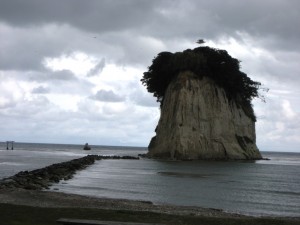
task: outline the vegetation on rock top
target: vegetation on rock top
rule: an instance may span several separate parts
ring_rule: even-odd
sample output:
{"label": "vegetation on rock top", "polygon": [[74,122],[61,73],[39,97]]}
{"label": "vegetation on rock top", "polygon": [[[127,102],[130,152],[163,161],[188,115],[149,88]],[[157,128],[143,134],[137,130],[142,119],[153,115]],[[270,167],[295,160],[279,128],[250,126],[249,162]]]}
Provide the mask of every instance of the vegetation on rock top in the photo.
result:
{"label": "vegetation on rock top", "polygon": [[199,47],[192,50],[188,49],[182,52],[170,53],[172,52],[162,52],[158,54],[158,56],[153,59],[152,65],[148,67],[148,71],[143,74],[142,82],[147,88],[148,92],[153,93],[162,106],[166,90],[171,81],[182,71],[190,71],[196,74],[200,79],[205,76],[210,78],[215,81],[218,86],[224,88],[228,98],[231,100],[235,100],[238,105],[242,107],[249,117],[255,121],[255,117],[251,103],[252,98],[261,97],[258,92],[261,83],[252,80],[244,73],[240,69],[240,61],[230,56],[226,51],[205,46],[203,47]]}

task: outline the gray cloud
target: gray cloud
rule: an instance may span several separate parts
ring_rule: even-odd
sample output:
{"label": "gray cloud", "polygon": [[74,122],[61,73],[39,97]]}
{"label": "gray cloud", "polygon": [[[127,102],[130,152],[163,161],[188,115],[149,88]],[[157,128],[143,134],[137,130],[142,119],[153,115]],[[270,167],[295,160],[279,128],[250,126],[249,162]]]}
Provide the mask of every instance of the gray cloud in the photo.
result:
{"label": "gray cloud", "polygon": [[[262,2],[258,0],[248,1],[233,0],[229,1],[206,1],[202,0],[192,1],[177,0],[155,1],[143,1],[129,0],[123,1],[119,0],[112,2],[108,0],[101,1],[91,0],[87,3],[83,1],[64,0],[63,2],[55,0],[50,2],[46,0],[28,0],[25,2],[21,0],[5,0],[1,2],[0,16],[1,20],[16,26],[23,26],[42,25],[48,23],[68,24],[81,29],[99,33],[110,31],[136,30],[145,27],[140,31],[145,32],[149,28],[155,27],[162,36],[171,34],[177,30],[176,34],[184,32],[185,36],[192,33],[209,31],[206,35],[226,33],[229,34],[237,30],[248,30],[249,33],[261,35],[266,34],[271,34],[275,36],[292,37],[290,36],[299,37],[299,30],[290,25],[295,25],[299,19],[299,2],[296,0],[282,1],[266,0]],[[160,31],[168,26],[169,30]]]}
{"label": "gray cloud", "polygon": [[85,30],[103,32],[114,30],[125,30],[143,23],[151,17],[151,9],[159,2],[155,1],[138,1],[130,0],[122,1],[118,0],[112,2],[108,0],[99,1],[97,0],[89,0],[89,2],[68,0],[60,1],[55,0],[50,2],[46,0],[30,0],[25,2],[21,0],[4,1],[1,2],[0,17],[2,21],[13,24],[17,26],[24,26],[41,25],[47,23],[67,23]]}
{"label": "gray cloud", "polygon": [[[40,1],[34,0],[22,1],[13,0],[0,2],[0,17],[7,25],[17,26],[9,31],[3,27],[4,33],[3,39],[9,44],[2,43],[5,55],[0,56],[0,68],[8,69],[17,67],[31,69],[40,67],[42,57],[55,55],[59,52],[66,52],[76,49],[100,56],[100,58],[107,57],[108,61],[123,63],[147,65],[158,52],[166,50],[182,50],[178,44],[185,41],[192,43],[199,38],[218,40],[221,36],[234,37],[243,41],[237,32],[245,32],[254,38],[257,46],[262,46],[269,49],[295,50],[298,46],[300,31],[296,28],[300,19],[300,4],[297,0],[283,1],[242,1],[238,0],[226,1],[186,1],[182,0],[168,1],[98,1],[92,0],[87,3],[83,1]],[[154,46],[152,40],[158,40],[165,44]]]}
{"label": "gray cloud", "polygon": [[144,94],[144,93],[141,95],[135,95],[139,93],[134,93],[134,94],[131,99],[138,105],[148,107],[154,107],[159,108],[159,104],[160,103],[156,102],[156,98],[152,96],[149,94]]}
{"label": "gray cloud", "polygon": [[50,92],[50,90],[48,88],[41,86],[38,87],[33,89],[31,93],[36,94],[46,94]]}
{"label": "gray cloud", "polygon": [[145,87],[138,83],[140,81],[135,81],[137,82],[131,82],[128,86],[128,90],[130,90],[129,97],[130,100],[135,104],[139,106],[148,107],[152,107],[159,108],[159,104],[156,100],[156,97],[153,96],[153,94],[147,92]]}
{"label": "gray cloud", "polygon": [[97,75],[102,72],[102,71],[105,66],[105,58],[102,58],[88,73],[87,75],[88,77]]}
{"label": "gray cloud", "polygon": [[116,94],[111,90],[108,91],[104,90],[99,90],[96,94],[90,97],[91,99],[104,102],[122,102],[126,99],[125,98]]}
{"label": "gray cloud", "polygon": [[73,81],[77,80],[76,76],[70,71],[68,70],[54,71],[46,70],[42,71],[44,72],[39,72],[33,71],[28,73],[29,77],[30,80],[39,82],[52,81]]}
{"label": "gray cloud", "polygon": [[[143,72],[151,64],[151,60],[161,51],[177,51],[198,46],[194,43],[199,37],[224,48],[235,57],[242,60],[242,70],[254,79],[262,82],[271,90],[267,95],[267,104],[262,105],[256,101],[254,102],[258,115],[258,142],[264,146],[270,146],[272,142],[280,146],[280,140],[290,146],[299,144],[295,137],[299,136],[299,122],[286,117],[286,113],[298,116],[300,109],[297,102],[300,97],[298,90],[300,85],[299,68],[300,55],[299,50],[300,31],[298,25],[300,18],[300,2],[296,0],[257,0],[249,1],[233,0],[227,1],[187,0],[115,0],[91,0],[87,1],[75,0],[54,1],[42,0],[1,0],[0,5],[0,91],[1,125],[9,122],[15,125],[9,130],[1,128],[0,136],[10,135],[9,139],[15,135],[21,138],[30,130],[42,140],[49,138],[54,141],[67,140],[71,142],[79,137],[108,140],[112,144],[116,142],[141,143],[148,144],[159,116],[158,106],[154,99],[139,82]],[[99,62],[84,76],[79,76],[67,70],[51,71],[45,67],[45,59],[71,56],[77,52],[82,52]],[[102,84],[101,71],[110,64],[114,64],[123,67],[137,68],[142,73],[135,83],[126,79],[119,81],[105,81],[106,88],[111,90],[99,90]],[[56,103],[61,99],[55,95],[65,98],[78,98],[72,112],[60,108]],[[127,103],[122,109],[115,110],[109,102]],[[232,39],[238,43],[242,49],[237,50],[235,45],[230,44]],[[61,130],[65,137],[57,135],[57,130]],[[288,101],[293,113],[288,111]],[[112,91],[121,89],[119,94]],[[17,127],[27,127],[23,131]]]}

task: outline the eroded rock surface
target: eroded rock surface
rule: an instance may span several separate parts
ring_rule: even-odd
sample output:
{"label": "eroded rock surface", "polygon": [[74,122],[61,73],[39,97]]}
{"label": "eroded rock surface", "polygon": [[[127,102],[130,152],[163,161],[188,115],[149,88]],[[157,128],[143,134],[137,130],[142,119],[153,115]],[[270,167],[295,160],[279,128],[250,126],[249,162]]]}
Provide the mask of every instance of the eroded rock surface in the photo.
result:
{"label": "eroded rock surface", "polygon": [[187,71],[180,73],[169,85],[166,91],[161,111],[161,116],[156,131],[156,136],[150,141],[148,156],[157,158],[188,159],[262,159],[261,155],[256,145],[255,120],[249,116],[249,108],[242,107],[236,100],[229,100],[224,89],[216,85],[214,81],[205,76],[201,79],[191,72]]}

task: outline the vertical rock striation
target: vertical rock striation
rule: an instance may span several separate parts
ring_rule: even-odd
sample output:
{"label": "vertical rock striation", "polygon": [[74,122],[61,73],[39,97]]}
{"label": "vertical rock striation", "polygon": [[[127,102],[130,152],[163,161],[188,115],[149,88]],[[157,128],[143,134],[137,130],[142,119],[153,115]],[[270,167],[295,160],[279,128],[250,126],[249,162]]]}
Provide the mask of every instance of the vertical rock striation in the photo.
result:
{"label": "vertical rock striation", "polygon": [[156,158],[187,159],[262,159],[256,144],[255,123],[253,118],[248,114],[246,109],[240,106],[237,101],[228,99],[224,89],[220,87],[211,79],[206,76],[200,77],[189,71],[185,71],[179,73],[168,86],[165,93],[163,104],[161,110],[161,116],[156,131],[156,136],[150,141],[148,156]]}

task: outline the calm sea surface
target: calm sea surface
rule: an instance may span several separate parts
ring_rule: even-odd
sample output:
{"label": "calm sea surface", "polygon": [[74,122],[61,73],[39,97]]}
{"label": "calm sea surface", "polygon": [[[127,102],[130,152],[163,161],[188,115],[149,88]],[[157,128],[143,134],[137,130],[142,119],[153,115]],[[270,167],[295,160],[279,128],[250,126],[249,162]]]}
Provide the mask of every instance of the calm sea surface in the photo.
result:
{"label": "calm sea surface", "polygon": [[[235,212],[249,215],[294,216],[300,217],[300,153],[290,153],[262,152],[263,156],[272,159],[252,162],[213,162],[195,161],[183,162],[142,159],[138,160],[101,160],[84,170],[77,172],[73,179],[61,182],[52,186],[52,190],[57,189],[62,192],[110,198],[119,198],[150,201],[157,203],[218,208],[230,212]],[[15,143],[14,150],[6,150],[6,144],[0,142],[0,178],[11,176],[20,171],[40,168],[48,165],[81,157],[88,154],[115,155],[129,155],[136,156],[141,153],[146,153],[147,148],[101,146],[92,146],[92,151],[82,151],[83,146],[75,145],[35,144]]]}

